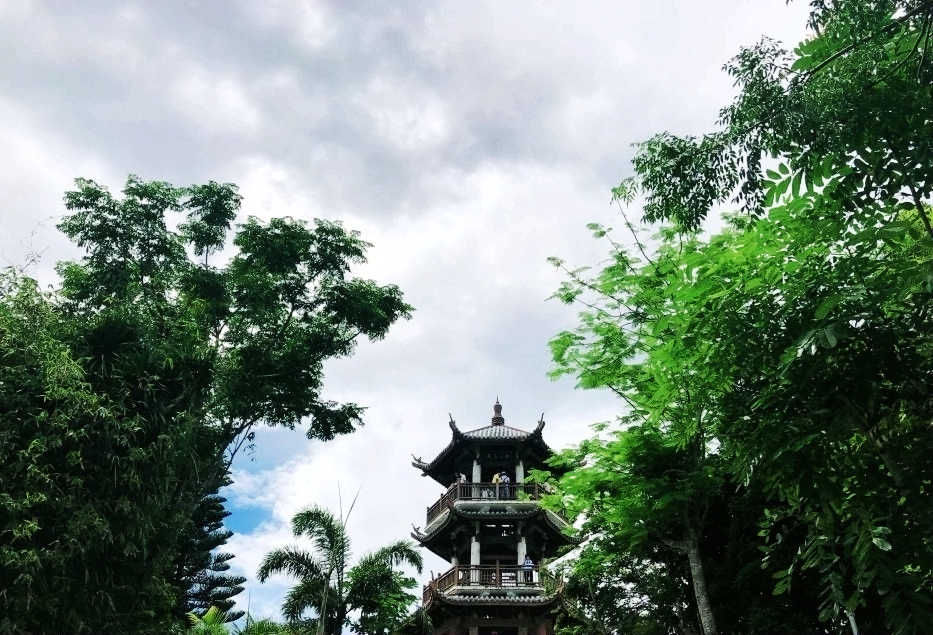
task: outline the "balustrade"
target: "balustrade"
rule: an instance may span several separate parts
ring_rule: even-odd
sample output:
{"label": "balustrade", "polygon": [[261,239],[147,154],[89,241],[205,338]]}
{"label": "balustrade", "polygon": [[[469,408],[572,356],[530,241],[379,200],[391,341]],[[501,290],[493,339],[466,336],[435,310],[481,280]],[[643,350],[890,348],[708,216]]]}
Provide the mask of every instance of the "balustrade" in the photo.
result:
{"label": "balustrade", "polygon": [[424,587],[424,600],[427,601],[433,588],[440,592],[444,592],[454,587],[478,587],[515,588],[541,588],[543,584],[543,578],[548,575],[546,570],[541,570],[537,567],[486,565],[476,566],[462,565],[453,567]]}
{"label": "balustrade", "polygon": [[483,500],[487,501],[506,500],[537,500],[545,493],[543,487],[537,483],[455,483],[432,505],[427,508],[427,523],[429,523],[446,509],[451,504],[457,500]]}

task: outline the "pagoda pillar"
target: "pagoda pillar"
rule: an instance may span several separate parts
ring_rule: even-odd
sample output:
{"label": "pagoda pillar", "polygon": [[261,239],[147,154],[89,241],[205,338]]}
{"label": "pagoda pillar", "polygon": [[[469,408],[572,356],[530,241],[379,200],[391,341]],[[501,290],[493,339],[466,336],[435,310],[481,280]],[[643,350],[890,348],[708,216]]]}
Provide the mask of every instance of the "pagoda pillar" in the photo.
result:
{"label": "pagoda pillar", "polygon": [[527,549],[526,540],[525,536],[521,536],[518,540],[517,545],[517,563],[520,567],[524,563],[525,557],[527,553]]}
{"label": "pagoda pillar", "polygon": [[519,458],[516,465],[515,472],[515,479],[516,483],[524,483],[524,470],[523,459]]}
{"label": "pagoda pillar", "polygon": [[472,468],[472,482],[474,483],[472,496],[475,498],[480,498],[480,488],[478,484],[482,481],[481,466],[478,456],[474,458]]}
{"label": "pagoda pillar", "polygon": [[480,574],[479,570],[481,554],[480,549],[480,543],[477,535],[474,534],[471,538],[470,560],[471,570],[470,577],[471,583],[479,583],[480,579],[479,578]]}

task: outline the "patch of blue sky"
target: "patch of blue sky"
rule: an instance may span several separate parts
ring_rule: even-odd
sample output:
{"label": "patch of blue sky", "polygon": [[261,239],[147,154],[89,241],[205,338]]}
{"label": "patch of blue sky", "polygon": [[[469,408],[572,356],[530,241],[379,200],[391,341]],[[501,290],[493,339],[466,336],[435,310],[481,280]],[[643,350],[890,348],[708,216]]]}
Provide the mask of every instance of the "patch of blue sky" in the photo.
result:
{"label": "patch of blue sky", "polygon": [[271,514],[269,510],[254,506],[246,506],[248,507],[234,505],[228,502],[228,511],[232,512],[225,520],[224,524],[227,529],[235,533],[242,534],[249,533],[255,530],[260,524],[271,519]]}

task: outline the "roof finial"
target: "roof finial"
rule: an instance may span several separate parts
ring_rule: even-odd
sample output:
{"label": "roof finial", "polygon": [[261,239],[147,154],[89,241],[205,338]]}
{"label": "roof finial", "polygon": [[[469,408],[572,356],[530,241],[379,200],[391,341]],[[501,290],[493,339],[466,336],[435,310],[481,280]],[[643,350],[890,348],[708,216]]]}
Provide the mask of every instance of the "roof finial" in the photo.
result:
{"label": "roof finial", "polygon": [[492,425],[504,425],[504,418],[502,415],[502,407],[499,401],[498,394],[494,406],[494,415],[491,420]]}

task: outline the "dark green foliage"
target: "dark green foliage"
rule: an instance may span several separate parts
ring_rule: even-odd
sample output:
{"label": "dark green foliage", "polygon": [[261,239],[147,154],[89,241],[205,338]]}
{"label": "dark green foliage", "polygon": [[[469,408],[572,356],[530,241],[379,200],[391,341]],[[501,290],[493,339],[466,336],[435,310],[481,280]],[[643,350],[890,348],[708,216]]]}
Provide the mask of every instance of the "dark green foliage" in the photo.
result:
{"label": "dark green foliage", "polygon": [[[334,222],[318,221],[311,225],[289,219],[249,220],[234,235],[235,250],[223,267],[210,264],[209,255],[221,250],[241,200],[234,185],[213,183],[185,188],[129,177],[121,197],[86,179],[64,197],[69,213],[59,227],[86,251],[81,261],[60,264],[61,289],[43,298],[27,281],[6,281],[1,295],[4,381],[0,384],[0,480],[3,484],[0,578],[12,581],[0,598],[4,630],[79,632],[165,632],[171,619],[184,611],[189,582],[199,577],[210,587],[198,601],[223,604],[239,582],[221,578],[226,556],[204,557],[217,512],[211,499],[239,448],[252,439],[256,424],[292,426],[307,422],[309,438],[330,439],[361,424],[361,406],[336,403],[321,398],[325,360],[351,354],[358,335],[379,340],[395,320],[411,312],[397,288],[349,277],[350,265],[363,260],[367,244]],[[177,232],[170,229],[173,213],[188,214]]]}
{"label": "dark green foliage", "polygon": [[224,613],[227,622],[235,621],[243,615],[244,611],[233,611],[234,602],[232,598],[243,590],[242,584],[246,581],[245,577],[225,574],[230,569],[229,560],[233,558],[233,554],[217,551],[233,533],[223,528],[223,521],[230,513],[224,509],[224,498],[214,493],[204,497],[194,513],[192,534],[182,546],[180,556],[176,563],[174,586],[185,591],[184,598],[179,607],[180,617],[189,612],[201,615],[214,606]]}
{"label": "dark green foliage", "polygon": [[[143,450],[138,439],[146,424],[141,415],[124,413],[119,405],[93,389],[69,347],[70,325],[63,321],[47,298],[39,294],[33,281],[4,277],[0,294],[0,483],[0,579],[4,580],[0,601],[0,632],[45,631],[95,632],[99,623],[148,624],[151,631],[166,623],[175,602],[173,587],[162,573],[170,567],[177,541],[173,527],[184,527],[189,515],[164,503],[171,495],[170,487],[150,480],[152,460],[161,461],[160,472],[170,475],[185,474],[174,460],[168,439],[155,439]],[[190,435],[193,424],[182,418],[175,424],[178,436]],[[164,514],[154,525],[153,508]]]}

